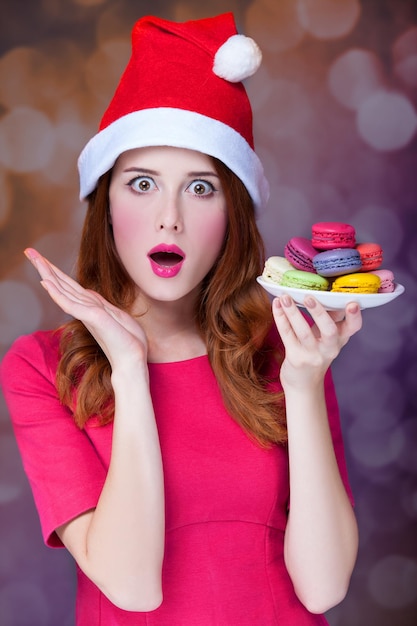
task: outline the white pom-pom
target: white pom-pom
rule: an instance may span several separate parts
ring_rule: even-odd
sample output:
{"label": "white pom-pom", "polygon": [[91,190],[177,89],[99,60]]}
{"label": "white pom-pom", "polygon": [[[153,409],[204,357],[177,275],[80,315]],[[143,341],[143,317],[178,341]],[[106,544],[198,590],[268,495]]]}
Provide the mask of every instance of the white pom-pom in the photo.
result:
{"label": "white pom-pom", "polygon": [[254,40],[241,34],[237,34],[232,36],[218,49],[214,58],[213,71],[216,75],[230,82],[239,82],[254,74],[260,65],[262,58],[262,54],[260,49]]}

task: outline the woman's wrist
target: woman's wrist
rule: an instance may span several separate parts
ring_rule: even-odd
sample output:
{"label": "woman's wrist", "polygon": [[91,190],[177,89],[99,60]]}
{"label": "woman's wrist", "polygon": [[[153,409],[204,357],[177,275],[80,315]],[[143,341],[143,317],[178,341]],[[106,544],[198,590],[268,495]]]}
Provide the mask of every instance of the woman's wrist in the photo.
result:
{"label": "woman's wrist", "polygon": [[141,381],[148,387],[149,385],[149,374],[147,362],[139,361],[133,364],[131,360],[130,362],[125,364],[121,363],[112,367],[111,380],[112,386],[115,392],[119,389],[122,391],[126,389],[139,388]]}
{"label": "woman's wrist", "polygon": [[318,372],[313,375],[309,374],[301,375],[303,374],[295,372],[291,375],[285,375],[287,374],[281,370],[281,385],[286,396],[290,394],[294,394],[298,395],[301,394],[306,396],[310,395],[314,396],[320,392],[324,393],[324,381],[326,372]]}

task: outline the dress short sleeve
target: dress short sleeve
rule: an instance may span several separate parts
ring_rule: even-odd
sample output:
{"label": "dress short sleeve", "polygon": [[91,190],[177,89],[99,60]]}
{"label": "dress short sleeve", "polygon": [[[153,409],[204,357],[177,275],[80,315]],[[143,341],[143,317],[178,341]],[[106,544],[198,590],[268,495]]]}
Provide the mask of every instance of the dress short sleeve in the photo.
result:
{"label": "dress short sleeve", "polygon": [[57,527],[96,506],[105,478],[106,470],[87,433],[77,427],[68,408],[62,405],[56,392],[55,381],[58,359],[59,337],[55,332],[39,332],[18,338],[5,356],[0,366],[0,380],[25,470],[32,489],[41,524],[44,541],[51,547],[63,547],[55,531]]}

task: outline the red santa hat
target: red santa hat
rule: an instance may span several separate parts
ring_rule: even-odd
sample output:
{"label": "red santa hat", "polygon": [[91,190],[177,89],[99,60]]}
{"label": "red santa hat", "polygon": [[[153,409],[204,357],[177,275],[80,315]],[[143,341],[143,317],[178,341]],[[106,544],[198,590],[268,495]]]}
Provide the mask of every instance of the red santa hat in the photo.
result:
{"label": "red santa hat", "polygon": [[192,149],[217,158],[230,168],[244,183],[257,209],[266,203],[269,191],[262,165],[254,150],[251,106],[244,87],[241,81],[254,73],[261,63],[261,51],[252,39],[237,33],[233,15],[228,13],[219,16],[200,20],[177,23],[150,16],[141,18],[134,26],[132,34],[132,55],[109,106],[102,119],[98,133],[87,143],[78,160],[81,187],[80,196],[84,199],[96,187],[99,177],[111,168],[120,154],[130,149],[152,146],[168,146]]}

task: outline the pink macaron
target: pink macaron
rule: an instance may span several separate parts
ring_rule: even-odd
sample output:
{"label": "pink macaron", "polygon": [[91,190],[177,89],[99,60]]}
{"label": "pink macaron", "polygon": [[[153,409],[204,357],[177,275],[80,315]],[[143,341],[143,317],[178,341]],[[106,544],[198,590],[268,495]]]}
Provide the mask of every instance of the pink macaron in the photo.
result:
{"label": "pink macaron", "polygon": [[356,235],[354,227],[349,224],[338,222],[318,222],[312,225],[312,237],[311,242],[314,248],[318,250],[327,250],[335,248],[354,248],[356,244]]}
{"label": "pink macaron", "polygon": [[388,269],[380,269],[369,272],[380,277],[381,283],[377,293],[390,293],[394,291],[395,287],[394,279],[394,275],[392,271]]}
{"label": "pink macaron", "polygon": [[365,243],[360,243],[356,245],[356,249],[359,253],[361,258],[362,267],[362,271],[369,271],[376,270],[381,267],[383,259],[383,251],[380,245],[376,243],[367,242]]}
{"label": "pink macaron", "polygon": [[285,257],[291,264],[294,268],[305,271],[311,272],[315,272],[312,261],[314,256],[317,254],[317,250],[312,245],[310,240],[304,237],[292,237],[287,243],[284,250]]}

